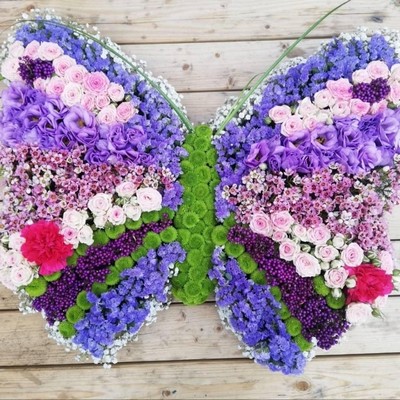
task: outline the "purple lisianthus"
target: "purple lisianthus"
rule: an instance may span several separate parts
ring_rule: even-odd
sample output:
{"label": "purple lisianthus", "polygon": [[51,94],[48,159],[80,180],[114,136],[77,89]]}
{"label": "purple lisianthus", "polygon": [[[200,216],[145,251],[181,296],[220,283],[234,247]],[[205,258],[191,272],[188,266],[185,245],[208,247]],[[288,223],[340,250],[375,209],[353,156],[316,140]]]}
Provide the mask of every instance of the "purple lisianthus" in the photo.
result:
{"label": "purple lisianthus", "polygon": [[251,145],[250,152],[245,161],[245,164],[249,167],[253,169],[257,167],[262,163],[266,162],[268,158],[268,156],[270,152],[269,146],[267,140],[263,140],[259,142]]}
{"label": "purple lisianthus", "polygon": [[78,142],[85,145],[90,148],[94,146],[97,140],[99,135],[96,127],[96,123],[94,115],[82,107],[78,106],[72,106],[69,111],[64,118],[64,124],[70,133],[76,140]]}
{"label": "purple lisianthus", "polygon": [[309,131],[307,130],[302,130],[296,132],[290,136],[285,138],[283,141],[283,145],[286,147],[295,149],[296,148],[300,150],[305,151],[310,147],[311,143],[311,136]]}
{"label": "purple lisianthus", "polygon": [[335,154],[335,157],[338,163],[339,163],[345,167],[347,172],[356,174],[359,170],[359,165],[360,163],[358,157],[358,151],[357,149],[347,148],[339,148]]}
{"label": "purple lisianthus", "polygon": [[394,110],[386,109],[383,116],[380,126],[379,135],[376,140],[376,143],[381,146],[389,147],[393,147],[396,152],[399,152],[400,146],[400,109]]}
{"label": "purple lisianthus", "polygon": [[336,149],[338,145],[338,140],[337,138],[338,134],[335,126],[331,125],[324,125],[320,124],[311,133],[311,142],[313,146],[317,149],[322,150],[328,150],[332,151]]}
{"label": "purple lisianthus", "polygon": [[363,171],[367,171],[379,165],[382,160],[382,156],[380,150],[376,146],[374,142],[370,141],[363,146],[359,149],[358,154],[358,158],[360,163],[360,167]]}
{"label": "purple lisianthus", "polygon": [[379,135],[380,127],[382,119],[382,115],[383,114],[380,113],[373,115],[368,115],[362,116],[360,121],[359,124],[359,129],[367,140],[375,140]]}
{"label": "purple lisianthus", "polygon": [[338,141],[339,145],[344,148],[358,148],[365,141],[365,137],[359,128],[359,118],[355,116],[348,116],[350,117],[335,118],[334,123],[337,131]]}
{"label": "purple lisianthus", "polygon": [[309,151],[311,152],[304,153],[301,157],[301,161],[297,169],[298,172],[305,173],[310,173],[315,170],[323,166],[324,166],[320,154],[314,151]]}

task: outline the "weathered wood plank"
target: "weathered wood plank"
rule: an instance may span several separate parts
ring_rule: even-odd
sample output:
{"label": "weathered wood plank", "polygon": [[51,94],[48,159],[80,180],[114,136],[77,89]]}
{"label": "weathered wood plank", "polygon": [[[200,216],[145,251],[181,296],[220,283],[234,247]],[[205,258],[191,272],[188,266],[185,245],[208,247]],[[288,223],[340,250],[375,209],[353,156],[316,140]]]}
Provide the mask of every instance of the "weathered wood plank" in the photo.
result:
{"label": "weathered wood plank", "polygon": [[0,399],[51,399],[56,398],[71,399],[75,398],[84,399],[197,399],[201,398],[224,399],[275,399],[279,398],[304,399],[358,399],[362,398],[389,399],[400,398],[400,389],[398,383],[398,375],[400,371],[400,355],[381,355],[360,357],[327,357],[316,360],[309,364],[304,375],[300,377],[287,376],[270,372],[254,364],[250,360],[152,363],[118,365],[107,371],[97,367],[83,367],[15,368],[0,369]]}
{"label": "weathered wood plank", "polygon": [[[118,358],[120,362],[216,359],[242,358],[241,352],[238,348],[239,342],[234,335],[223,327],[218,316],[213,302],[196,307],[187,307],[177,304],[170,307],[170,309],[159,314],[157,322],[143,329],[138,341],[130,344],[121,351]],[[44,328],[44,321],[40,314],[25,316],[15,311],[0,312],[0,366],[54,365],[75,363],[75,352],[66,354],[63,348],[47,337]],[[328,352],[318,351],[318,355],[400,353],[400,343],[398,339],[398,333],[400,329],[400,297],[391,297],[385,311],[385,320],[372,319],[364,326],[352,329],[346,336],[342,343]],[[384,340],[380,340],[384,333]]]}
{"label": "weathered wood plank", "polygon": [[[6,26],[23,12],[35,8],[55,8],[58,14],[71,17],[82,22],[96,24],[104,34],[109,35],[118,43],[156,43],[202,41],[263,40],[263,39],[297,37],[313,22],[330,9],[340,4],[337,0],[329,0],[322,2],[318,0],[290,1],[271,0],[265,3],[255,0],[244,1],[205,0],[198,2],[179,0],[140,0],[136,1],[122,0],[115,2],[111,0],[71,0],[67,2],[60,0],[5,0],[0,3],[0,24]],[[398,28],[398,10],[392,0],[381,0],[379,3],[359,0],[351,2],[321,25],[312,35],[320,37],[343,31],[349,31],[360,25],[378,28],[384,26]]]}

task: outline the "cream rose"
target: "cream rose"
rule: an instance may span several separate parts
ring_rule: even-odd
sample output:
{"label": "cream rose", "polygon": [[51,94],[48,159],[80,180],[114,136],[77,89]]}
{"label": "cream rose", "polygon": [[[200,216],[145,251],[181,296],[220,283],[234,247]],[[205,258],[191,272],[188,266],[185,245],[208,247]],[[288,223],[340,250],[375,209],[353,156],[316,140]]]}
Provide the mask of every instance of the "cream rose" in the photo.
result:
{"label": "cream rose", "polygon": [[282,123],[285,121],[292,115],[290,107],[286,105],[282,105],[280,106],[275,106],[269,110],[269,116],[273,122],[278,123]]}
{"label": "cream rose", "polygon": [[87,213],[85,212],[75,210],[71,209],[69,209],[64,212],[63,219],[63,225],[66,226],[79,230],[84,226],[88,217]]}
{"label": "cream rose", "polygon": [[360,117],[365,115],[368,114],[370,108],[370,104],[359,99],[352,99],[350,102],[350,107],[351,113],[356,115]]}
{"label": "cream rose", "polygon": [[88,73],[87,69],[83,66],[81,65],[74,65],[67,69],[64,74],[65,79],[70,82],[77,83],[82,83]]}
{"label": "cream rose", "polygon": [[281,132],[283,136],[289,137],[293,135],[295,133],[299,131],[303,130],[303,122],[302,118],[298,115],[292,115],[282,123],[281,128]]}
{"label": "cream rose", "polygon": [[63,50],[58,44],[51,42],[42,42],[38,50],[38,57],[44,60],[52,61],[57,58],[61,56],[63,54]]}
{"label": "cream rose", "polygon": [[316,246],[315,251],[315,256],[319,259],[325,262],[330,262],[337,258],[339,256],[339,252],[334,246],[330,245],[319,245],[321,246]]}
{"label": "cream rose", "polygon": [[1,68],[1,75],[6,79],[10,81],[17,81],[21,80],[21,78],[18,71],[19,67],[19,60],[16,58],[8,58],[2,63]]}
{"label": "cream rose", "polygon": [[160,193],[156,189],[150,188],[142,188],[137,190],[136,194],[137,198],[137,202],[138,204],[144,212],[153,211],[159,211],[162,207],[162,197]]}
{"label": "cream rose", "polygon": [[97,109],[102,109],[109,105],[110,103],[110,99],[107,95],[103,94],[102,94],[95,96],[95,104]]}
{"label": "cream rose", "polygon": [[111,104],[102,109],[97,116],[98,121],[101,123],[107,124],[111,124],[115,122],[117,117],[117,114],[115,105]]}
{"label": "cream rose", "polygon": [[387,65],[384,62],[380,61],[371,61],[366,68],[366,70],[371,78],[372,79],[376,79],[380,78],[387,79],[389,76],[389,69]]}
{"label": "cream rose", "polygon": [[123,205],[123,209],[127,217],[135,221],[139,220],[141,216],[141,210],[140,206],[128,203]]}
{"label": "cream rose", "polygon": [[88,207],[89,209],[95,216],[103,214],[106,214],[111,207],[112,203],[111,198],[113,197],[109,194],[102,193],[98,193],[88,201]]}
{"label": "cream rose", "polygon": [[76,60],[67,55],[63,55],[53,60],[53,66],[56,74],[62,77],[64,76],[66,71],[71,67],[75,65],[76,65]]}
{"label": "cream rose", "polygon": [[312,103],[310,98],[308,97],[305,98],[299,102],[299,105],[296,111],[299,114],[303,117],[305,117],[316,114],[318,111],[318,107]]}
{"label": "cream rose", "polygon": [[125,95],[125,93],[123,87],[119,84],[113,83],[112,81],[109,86],[107,92],[109,96],[113,102],[119,102],[123,100]]}
{"label": "cream rose", "polygon": [[352,80],[354,84],[363,83],[370,83],[371,81],[371,77],[370,77],[368,72],[364,69],[359,69],[361,70],[354,71],[352,75]]}
{"label": "cream rose", "polygon": [[83,89],[81,85],[77,83],[68,82],[70,83],[66,84],[64,89],[61,95],[61,99],[64,104],[68,106],[72,106],[80,103],[83,95]]}
{"label": "cream rose", "polygon": [[293,262],[296,268],[296,272],[302,277],[313,277],[319,275],[321,271],[320,263],[318,261],[315,257],[308,253],[300,253],[294,257]]}
{"label": "cream rose", "polygon": [[341,249],[345,246],[345,239],[344,235],[340,234],[338,234],[334,236],[332,240],[332,245],[336,248],[340,250]]}
{"label": "cream rose", "polygon": [[381,263],[381,269],[383,269],[386,273],[390,275],[393,273],[394,267],[394,262],[393,257],[390,252],[386,251],[381,251],[379,254],[379,259]]}
{"label": "cream rose", "polygon": [[14,233],[9,236],[9,240],[8,244],[9,248],[14,250],[19,251],[21,250],[21,246],[25,243],[25,238],[22,237],[19,232],[15,232],[17,233]]}
{"label": "cream rose", "polygon": [[92,245],[94,241],[93,238],[93,231],[90,226],[86,225],[79,230],[78,237],[80,243],[83,243],[90,246],[91,245]]}
{"label": "cream rose", "polygon": [[306,241],[308,240],[307,230],[308,229],[303,226],[299,224],[295,224],[292,228],[292,235],[293,235],[301,241],[305,242]]}
{"label": "cream rose", "polygon": [[327,108],[333,105],[334,103],[334,99],[329,90],[328,89],[324,89],[319,91],[314,95],[314,103],[318,108],[323,109]]}
{"label": "cream rose", "polygon": [[130,181],[125,181],[127,182],[123,182],[116,187],[116,191],[119,197],[128,198],[132,197],[135,194],[136,190],[136,186]]}
{"label": "cream rose", "polygon": [[107,214],[100,214],[96,215],[93,221],[96,227],[101,229],[104,228],[107,222]]}
{"label": "cream rose", "polygon": [[130,102],[123,102],[119,104],[116,110],[116,118],[118,122],[126,123],[127,122],[135,115],[137,111],[134,107],[132,102],[128,101]]}
{"label": "cream rose", "polygon": [[286,232],[279,230],[275,230],[272,235],[272,240],[279,243],[283,241],[288,238],[288,236]]}
{"label": "cream rose", "polygon": [[27,44],[27,45],[24,51],[24,56],[31,57],[29,58],[36,59],[38,56],[38,51],[40,47],[40,43],[38,41],[34,40]]}
{"label": "cream rose", "polygon": [[360,324],[366,321],[372,314],[372,310],[370,305],[369,304],[361,303],[351,303],[347,306],[346,311],[346,318],[348,322],[355,325]]}
{"label": "cream rose", "polygon": [[361,265],[364,257],[364,253],[362,249],[357,243],[353,242],[347,246],[343,249],[341,254],[341,258],[345,265],[346,266],[351,267],[355,267]]}
{"label": "cream rose", "polygon": [[64,79],[60,77],[53,77],[47,82],[45,91],[48,94],[54,95],[61,96],[66,86],[66,83]]}
{"label": "cream rose", "polygon": [[13,285],[14,284],[18,289],[18,287],[25,286],[32,282],[34,275],[33,271],[31,267],[25,263],[21,263],[21,264],[12,267],[10,273],[10,279]]}

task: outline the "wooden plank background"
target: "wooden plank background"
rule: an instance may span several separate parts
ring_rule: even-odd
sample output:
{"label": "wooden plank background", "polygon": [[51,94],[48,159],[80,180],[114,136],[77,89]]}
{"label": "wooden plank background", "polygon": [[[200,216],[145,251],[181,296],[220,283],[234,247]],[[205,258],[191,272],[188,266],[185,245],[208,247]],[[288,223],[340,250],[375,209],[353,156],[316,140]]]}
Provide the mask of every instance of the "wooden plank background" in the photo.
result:
{"label": "wooden plank background", "polygon": [[[88,363],[76,363],[73,353],[67,353],[45,336],[43,320],[39,314],[24,316],[17,311],[18,302],[6,289],[0,288],[0,399],[20,398],[49,399],[53,398],[106,399],[134,398],[177,399],[265,399],[288,398],[320,399],[339,398],[400,398],[398,376],[400,372],[400,297],[391,296],[383,320],[372,320],[362,327],[349,332],[345,341],[328,353],[322,352],[308,366],[303,377],[288,377],[270,372],[241,357],[236,338],[222,327],[212,301],[197,307],[186,307],[177,302],[160,314],[157,322],[143,330],[138,341],[120,351],[120,363],[109,371]],[[316,19],[339,2],[334,0],[289,0],[285,1],[233,0],[88,0],[50,1],[0,0],[0,30],[5,30],[20,13],[35,8],[55,8],[59,14],[94,24],[124,47],[127,52],[147,61],[154,74],[164,76],[182,93],[191,120],[196,123],[208,121],[227,96],[236,94],[251,77],[265,69],[284,48]],[[354,0],[318,28],[293,54],[306,55],[315,50],[321,40],[341,31],[350,31],[361,25],[376,29],[384,27],[397,28],[400,12],[397,0]],[[400,259],[400,207],[390,218],[390,231],[396,254]]]}

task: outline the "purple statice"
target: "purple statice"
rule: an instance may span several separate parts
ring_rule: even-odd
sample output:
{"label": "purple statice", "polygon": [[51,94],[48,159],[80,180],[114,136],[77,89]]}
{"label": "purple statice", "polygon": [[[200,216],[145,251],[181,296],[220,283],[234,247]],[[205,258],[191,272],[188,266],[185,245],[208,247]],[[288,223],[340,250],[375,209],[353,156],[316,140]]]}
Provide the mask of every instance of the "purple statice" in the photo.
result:
{"label": "purple statice", "polygon": [[[233,122],[228,124],[223,135],[214,139],[215,146],[218,153],[217,169],[222,181],[216,190],[216,206],[218,218],[225,218],[233,208],[221,197],[222,189],[225,185],[239,184],[242,177],[248,173],[252,166],[245,163],[251,151],[251,146],[266,139],[270,148],[280,145],[280,124],[267,124],[266,119],[271,108],[278,105],[297,105],[298,102],[306,97],[312,97],[316,92],[325,88],[327,80],[336,80],[340,78],[351,78],[353,71],[365,68],[370,61],[382,60],[389,68],[398,61],[395,51],[382,34],[375,34],[367,42],[354,38],[347,42],[339,38],[333,39],[316,54],[304,61],[292,67],[285,73],[273,76],[265,87],[259,102],[253,106],[253,113],[250,120],[245,120],[241,126]],[[316,159],[324,156],[324,151],[320,151],[310,154],[306,151],[300,154],[293,150],[290,163],[296,165],[299,155],[303,160],[301,168],[306,172],[317,166]],[[276,168],[281,167],[281,157],[270,154],[268,165],[272,165]]]}
{"label": "purple statice", "polygon": [[18,71],[23,81],[32,86],[34,81],[39,78],[46,79],[51,77],[55,71],[51,61],[38,59],[33,59],[29,57],[25,56],[20,59]]}
{"label": "purple statice", "polygon": [[[138,151],[139,161],[145,165],[153,162],[157,165],[169,168],[176,177],[181,173],[180,160],[186,153],[182,146],[184,139],[184,135],[179,118],[162,95],[139,75],[127,69],[125,65],[115,62],[114,55],[110,54],[104,55],[104,49],[99,43],[78,37],[71,28],[58,25],[42,20],[38,23],[21,25],[15,33],[16,40],[20,40],[25,46],[34,40],[41,42],[45,41],[57,43],[63,50],[65,54],[76,60],[77,64],[83,65],[90,72],[101,71],[105,73],[111,82],[117,83],[123,86],[125,92],[139,111],[125,126],[127,136],[133,134],[128,131],[141,129],[145,132],[145,136],[141,142],[136,144],[137,148],[129,148],[127,159],[137,161],[134,152]],[[89,155],[90,160],[102,162],[110,156],[109,149],[102,147]],[[119,160],[124,157],[125,147],[118,152],[113,152],[110,158]],[[105,134],[111,136],[114,128],[110,128]]]}
{"label": "purple statice", "polygon": [[269,367],[272,371],[280,371],[286,374],[299,374],[303,372],[306,360],[300,349],[292,340],[286,329],[285,325],[278,315],[280,303],[274,299],[269,286],[257,284],[247,278],[240,268],[235,259],[222,260],[222,248],[217,248],[212,256],[213,266],[209,274],[210,278],[217,280],[216,299],[217,307],[219,308],[221,317],[227,322],[235,334],[237,334],[245,345],[250,357],[254,359],[256,363]]}
{"label": "purple statice", "polygon": [[109,271],[110,266],[119,258],[129,256],[133,252],[141,245],[146,234],[151,231],[159,233],[171,224],[171,220],[164,220],[160,222],[143,225],[139,230],[129,231],[123,234],[118,238],[101,247],[92,246],[87,249],[85,256],[79,257],[75,267],[68,267],[63,270],[60,278],[53,282],[49,282],[46,291],[43,295],[36,298],[33,302],[33,306],[36,310],[45,312],[47,321],[53,325],[56,320],[61,321],[65,319],[66,311],[75,304],[77,295],[83,290],[90,291],[92,287],[93,283],[103,283]]}
{"label": "purple statice", "polygon": [[125,333],[136,335],[151,313],[152,303],[156,302],[161,305],[167,303],[168,286],[171,266],[178,262],[182,262],[185,258],[185,252],[177,242],[163,245],[156,250],[149,250],[147,255],[139,259],[135,267],[121,272],[121,282],[114,288],[98,296],[89,291],[87,297],[92,306],[83,319],[74,325],[77,332],[73,340],[79,347],[88,352],[95,358],[101,359],[106,349],[112,347],[115,340]]}
{"label": "purple statice", "polygon": [[309,341],[316,337],[319,348],[327,349],[337,343],[342,334],[349,328],[344,309],[334,310],[328,306],[323,296],[318,295],[314,290],[312,278],[305,278],[298,275],[293,263],[281,259],[272,239],[256,234],[246,227],[237,225],[230,229],[227,237],[231,242],[242,244],[261,269],[266,271],[266,277],[269,285],[279,287],[282,294],[282,300],[289,310],[291,314],[301,322],[303,336]]}

